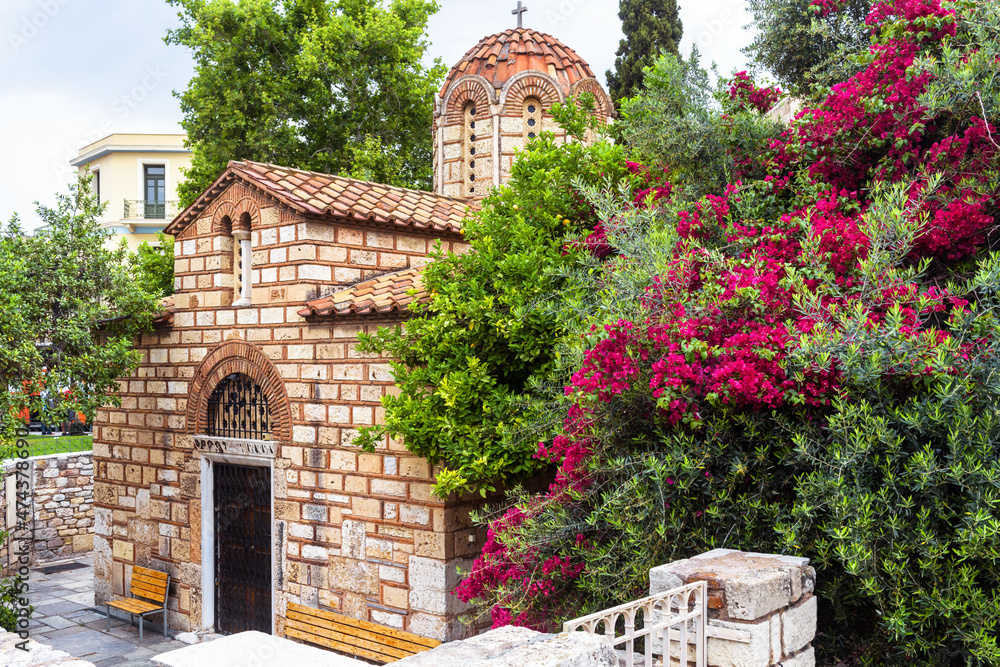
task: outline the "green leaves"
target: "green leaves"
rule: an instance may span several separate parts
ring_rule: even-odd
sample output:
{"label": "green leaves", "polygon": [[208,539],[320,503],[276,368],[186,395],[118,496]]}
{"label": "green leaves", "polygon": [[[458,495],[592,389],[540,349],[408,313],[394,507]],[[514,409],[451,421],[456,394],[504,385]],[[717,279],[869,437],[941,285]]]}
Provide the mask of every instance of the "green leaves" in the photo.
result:
{"label": "green leaves", "polygon": [[683,33],[683,26],[680,19],[676,0],[620,0],[619,16],[622,20],[622,28],[625,38],[620,42],[614,71],[607,71],[608,90],[613,100],[617,103],[626,98],[633,97],[643,90],[644,72],[661,53],[677,54]]}
{"label": "green leaves", "polygon": [[0,439],[9,438],[23,409],[44,414],[51,423],[63,418],[68,407],[92,417],[98,407],[114,399],[118,378],[126,376],[139,361],[131,345],[135,336],[146,330],[159,311],[159,288],[129,260],[123,243],[117,250],[107,250],[99,221],[102,209],[89,187],[89,179],[82,179],[65,194],[58,196],[55,208],[39,206],[38,213],[46,225],[31,237],[23,235],[15,217],[0,236],[0,376],[7,390],[0,392]]}
{"label": "green leaves", "polygon": [[194,153],[187,181],[179,187],[182,201],[189,204],[223,171],[229,160],[255,160],[323,172],[354,176],[393,185],[429,189],[432,177],[431,123],[434,93],[446,70],[438,60],[427,68],[421,63],[427,47],[426,22],[439,6],[431,0],[395,0],[385,3],[374,0],[168,0],[180,9],[181,27],[168,33],[167,42],[188,48],[195,54],[196,72],[186,91],[178,94],[185,117],[183,125]]}
{"label": "green leaves", "polygon": [[463,255],[438,254],[425,271],[425,286],[432,296],[429,305],[412,307],[415,316],[402,328],[383,330],[363,340],[368,351],[387,354],[400,361],[393,367],[401,395],[385,399],[385,425],[366,431],[361,442],[372,448],[385,437],[402,438],[410,451],[445,467],[437,479],[436,492],[443,496],[453,492],[487,492],[530,476],[546,465],[533,457],[540,439],[546,438],[558,424],[550,421],[535,422],[524,415],[525,397],[559,391],[565,380],[554,375],[558,347],[580,315],[565,295],[567,269],[579,260],[580,252],[566,245],[597,224],[595,212],[579,193],[579,186],[610,181],[617,183],[627,178],[621,148],[603,143],[588,148],[580,143],[559,144],[547,133],[530,143],[514,165],[510,182],[485,201],[482,211],[466,221],[465,235],[473,250]]}

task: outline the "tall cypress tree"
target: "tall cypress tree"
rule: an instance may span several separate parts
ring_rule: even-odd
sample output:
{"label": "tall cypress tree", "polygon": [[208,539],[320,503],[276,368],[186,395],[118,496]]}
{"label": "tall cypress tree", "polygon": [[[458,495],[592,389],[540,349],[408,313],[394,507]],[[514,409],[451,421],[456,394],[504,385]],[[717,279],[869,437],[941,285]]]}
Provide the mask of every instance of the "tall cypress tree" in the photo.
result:
{"label": "tall cypress tree", "polygon": [[609,93],[616,103],[622,99],[633,96],[642,89],[643,69],[652,65],[662,50],[678,55],[683,29],[676,0],[620,0],[619,16],[622,21],[625,38],[620,42],[614,71],[608,70],[607,75]]}

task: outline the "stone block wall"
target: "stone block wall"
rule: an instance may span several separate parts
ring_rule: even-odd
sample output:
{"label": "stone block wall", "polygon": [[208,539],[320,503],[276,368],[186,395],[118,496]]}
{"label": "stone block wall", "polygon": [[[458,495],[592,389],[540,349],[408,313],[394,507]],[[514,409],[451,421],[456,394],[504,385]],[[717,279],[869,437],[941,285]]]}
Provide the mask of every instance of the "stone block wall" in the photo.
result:
{"label": "stone block wall", "polygon": [[33,556],[36,562],[46,562],[66,558],[78,553],[88,552],[92,549],[94,516],[93,501],[93,451],[37,457],[31,459],[32,466],[34,533]]}
{"label": "stone block wall", "polygon": [[706,581],[708,588],[709,625],[749,633],[750,643],[711,637],[707,640],[708,667],[815,667],[815,655],[812,645],[817,623],[817,598],[813,595],[816,574],[806,558],[742,552],[718,549],[699,556],[654,568],[650,572],[650,595],[658,594],[698,581]]}
{"label": "stone block wall", "polygon": [[[15,464],[12,460],[0,465],[0,532],[6,531],[13,532],[16,525],[16,517],[8,517],[8,494],[13,494],[13,487],[8,491],[8,478],[12,476]],[[12,538],[8,536],[8,539],[0,540],[0,576],[6,574],[10,567],[10,549]]]}
{"label": "stone block wall", "polygon": [[[36,564],[68,558],[92,550],[94,517],[93,500],[93,451],[86,451],[28,458],[28,476],[31,486],[29,495],[33,522],[32,564]],[[10,521],[8,515],[8,497],[13,489],[7,487],[16,477],[15,461],[10,461],[0,471],[0,528],[15,529],[16,519]],[[0,545],[0,568],[8,565],[7,544]]]}

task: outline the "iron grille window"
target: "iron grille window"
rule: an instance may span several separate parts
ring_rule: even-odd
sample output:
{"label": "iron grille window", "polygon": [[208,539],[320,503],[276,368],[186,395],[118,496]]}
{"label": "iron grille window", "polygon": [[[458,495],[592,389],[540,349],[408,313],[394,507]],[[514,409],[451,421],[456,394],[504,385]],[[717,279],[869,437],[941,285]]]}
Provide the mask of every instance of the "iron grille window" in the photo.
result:
{"label": "iron grille window", "polygon": [[246,375],[235,373],[223,379],[215,389],[209,399],[207,435],[256,440],[268,440],[270,433],[269,409],[266,396],[261,388]]}

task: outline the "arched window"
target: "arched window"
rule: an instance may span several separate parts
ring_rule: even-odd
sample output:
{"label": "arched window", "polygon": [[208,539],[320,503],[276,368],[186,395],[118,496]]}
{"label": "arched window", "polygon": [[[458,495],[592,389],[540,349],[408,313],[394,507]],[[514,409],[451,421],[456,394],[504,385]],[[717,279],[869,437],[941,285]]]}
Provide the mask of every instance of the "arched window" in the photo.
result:
{"label": "arched window", "polygon": [[251,219],[249,213],[243,213],[240,219],[238,227],[233,229],[232,234],[234,240],[233,249],[234,255],[233,259],[234,279],[234,306],[244,306],[251,305]]}
{"label": "arched window", "polygon": [[526,143],[539,135],[542,129],[542,106],[539,100],[535,98],[526,98],[523,106],[524,138]]}
{"label": "arched window", "polygon": [[476,117],[477,109],[474,103],[469,102],[463,110],[463,133],[464,139],[463,158],[465,181],[469,194],[473,195],[477,193],[476,148]]}
{"label": "arched window", "polygon": [[248,376],[235,372],[223,379],[214,390],[208,402],[208,414],[207,435],[212,436],[256,440],[270,440],[270,419],[267,399],[262,389]]}

